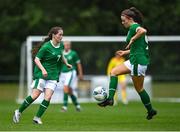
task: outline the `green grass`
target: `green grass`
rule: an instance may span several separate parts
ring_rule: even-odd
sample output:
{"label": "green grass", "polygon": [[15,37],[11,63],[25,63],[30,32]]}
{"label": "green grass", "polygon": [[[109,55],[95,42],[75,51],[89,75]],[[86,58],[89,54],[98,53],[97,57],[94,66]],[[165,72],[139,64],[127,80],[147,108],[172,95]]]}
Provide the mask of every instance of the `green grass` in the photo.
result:
{"label": "green grass", "polygon": [[37,110],[39,106],[35,105],[30,106],[23,114],[21,120],[19,124],[13,124],[12,119],[13,111],[19,106],[12,102],[0,102],[1,106],[0,113],[1,113],[0,120],[0,130],[8,131],[31,130],[53,131],[56,130],[74,130],[78,131],[83,130],[103,130],[101,131],[110,130],[137,130],[135,131],[144,130],[149,130],[154,131],[152,130],[160,131],[158,130],[164,131],[173,130],[180,131],[180,112],[179,114],[180,108],[180,103],[163,103],[153,102],[154,107],[158,110],[158,115],[154,119],[149,121],[145,119],[146,114],[144,108],[140,102],[131,102],[127,106],[119,105],[114,107],[102,108],[99,107],[95,104],[82,104],[83,111],[79,113],[75,111],[74,107],[71,104],[67,113],[60,113],[60,105],[50,105],[50,106],[44,115],[42,119],[44,124],[40,126],[32,123],[32,119]]}
{"label": "green grass", "polygon": [[170,82],[167,82],[163,83],[153,83],[152,88],[153,86],[153,96],[157,98],[158,97],[169,97],[180,98],[180,83],[178,82],[174,82],[168,83]]}
{"label": "green grass", "polygon": [[18,89],[18,84],[14,83],[3,83],[1,84],[0,85],[0,101],[4,101],[2,100],[7,101],[8,100],[12,101],[13,100],[14,101],[16,97],[17,99]]}
{"label": "green grass", "polygon": [[[15,99],[17,96],[17,84],[0,84],[0,131],[18,131],[22,130],[27,131],[33,130],[31,131],[47,131],[62,130],[66,131],[71,130],[81,131],[85,130],[89,131],[96,130],[108,131],[112,130],[116,130],[139,131],[139,130],[143,131],[147,130],[150,131],[162,131],[166,130],[167,131],[171,130],[180,131],[180,103],[157,102],[153,101],[153,105],[158,111],[158,115],[154,119],[149,121],[145,119],[146,113],[144,106],[139,102],[131,102],[126,106],[120,104],[114,107],[100,108],[96,104],[92,103],[88,103],[82,104],[83,111],[79,113],[75,111],[74,107],[71,104],[67,113],[61,113],[60,110],[61,105],[51,104],[45,114],[43,115],[42,120],[44,124],[40,126],[32,123],[32,118],[36,113],[39,105],[33,105],[28,108],[23,114],[21,120],[19,124],[14,124],[12,121],[13,112],[19,105],[15,103]],[[156,96],[160,95],[162,90],[168,90],[169,86],[176,88],[175,94],[179,90],[178,88],[179,84],[172,85],[165,83],[167,84],[157,84],[153,85],[153,92],[156,92]],[[171,96],[173,95],[170,91]]]}

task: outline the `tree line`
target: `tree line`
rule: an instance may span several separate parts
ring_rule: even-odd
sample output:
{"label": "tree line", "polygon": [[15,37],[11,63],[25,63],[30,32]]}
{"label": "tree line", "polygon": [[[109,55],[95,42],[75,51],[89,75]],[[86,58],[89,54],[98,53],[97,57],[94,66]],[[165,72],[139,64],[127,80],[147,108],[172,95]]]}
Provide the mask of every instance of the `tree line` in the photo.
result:
{"label": "tree line", "polygon": [[[17,1],[10,0],[0,1],[0,13],[1,11],[0,20],[0,48],[0,75],[19,75],[20,53],[20,48],[22,44],[26,39],[27,36],[32,35],[46,35],[50,27],[58,25],[63,27],[64,31],[64,35],[76,36],[80,35],[82,36],[86,35],[90,36],[99,35],[107,36],[108,35],[113,36],[122,35],[126,35],[127,31],[121,24],[120,17],[121,11],[132,6],[134,6],[140,10],[144,15],[144,27],[146,27],[148,31],[148,35],[179,35],[180,31],[180,26],[177,25],[180,23],[179,15],[180,17],[180,0],[175,0],[171,1],[167,0],[155,0],[151,1],[137,0],[76,0],[69,1],[65,0],[15,0]],[[170,75],[178,77],[180,72],[179,62],[180,64],[179,43],[164,43],[152,43],[150,52],[151,56],[151,66],[148,72],[156,77]],[[79,44],[73,47],[79,52],[83,64],[84,62],[85,74],[105,74],[107,61],[114,55],[115,50],[122,48],[124,44],[112,44],[112,46],[104,45],[100,44],[96,46],[98,52],[94,53],[95,45],[86,43],[83,47]],[[103,48],[103,52],[101,52]]]}

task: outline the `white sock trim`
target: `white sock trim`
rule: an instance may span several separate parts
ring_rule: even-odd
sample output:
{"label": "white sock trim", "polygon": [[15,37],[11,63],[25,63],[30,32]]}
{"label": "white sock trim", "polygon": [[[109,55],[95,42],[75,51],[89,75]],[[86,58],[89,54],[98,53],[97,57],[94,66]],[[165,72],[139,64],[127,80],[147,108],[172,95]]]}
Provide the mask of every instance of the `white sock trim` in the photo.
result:
{"label": "white sock trim", "polygon": [[28,104],[31,104],[26,100],[25,98],[25,102]]}
{"label": "white sock trim", "polygon": [[145,106],[152,104],[150,102],[147,104],[145,104],[143,105],[147,105]]}
{"label": "white sock trim", "polygon": [[114,91],[116,90],[111,88],[108,90]]}
{"label": "white sock trim", "polygon": [[46,108],[48,107],[42,104],[39,104],[45,108]]}

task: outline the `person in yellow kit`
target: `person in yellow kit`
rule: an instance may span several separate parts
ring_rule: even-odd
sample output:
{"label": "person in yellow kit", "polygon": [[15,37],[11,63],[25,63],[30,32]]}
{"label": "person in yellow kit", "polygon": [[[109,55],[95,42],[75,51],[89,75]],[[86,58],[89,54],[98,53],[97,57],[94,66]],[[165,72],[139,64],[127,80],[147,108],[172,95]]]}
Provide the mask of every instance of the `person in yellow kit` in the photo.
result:
{"label": "person in yellow kit", "polygon": [[[121,89],[121,100],[123,104],[128,104],[127,96],[126,91],[126,75],[119,75],[118,78],[118,82]],[[115,57],[112,57],[108,64],[107,70],[107,74],[110,75],[111,70],[115,67],[123,63],[125,60],[124,58],[117,55],[113,56]],[[114,97],[114,105],[117,105],[118,101],[118,97],[117,90]]]}

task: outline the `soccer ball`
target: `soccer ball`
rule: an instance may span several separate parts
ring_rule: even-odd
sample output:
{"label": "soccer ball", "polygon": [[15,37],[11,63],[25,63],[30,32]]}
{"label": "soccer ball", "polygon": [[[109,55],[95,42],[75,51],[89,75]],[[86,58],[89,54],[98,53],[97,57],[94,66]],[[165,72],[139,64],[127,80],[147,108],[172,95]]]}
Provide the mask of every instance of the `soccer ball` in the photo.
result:
{"label": "soccer ball", "polygon": [[94,99],[98,100],[96,101],[102,101],[100,102],[104,101],[107,97],[107,93],[105,88],[101,86],[96,87],[93,91],[93,95]]}

